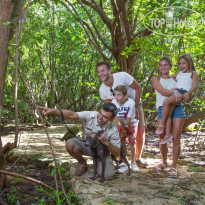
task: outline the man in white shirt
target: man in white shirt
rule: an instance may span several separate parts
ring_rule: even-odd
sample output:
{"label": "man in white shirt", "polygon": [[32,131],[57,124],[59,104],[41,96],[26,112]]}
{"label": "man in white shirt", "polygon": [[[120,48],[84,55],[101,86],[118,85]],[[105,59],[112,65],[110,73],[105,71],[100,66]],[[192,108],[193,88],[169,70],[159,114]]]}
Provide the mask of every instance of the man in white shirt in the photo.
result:
{"label": "man in white shirt", "polygon": [[142,106],[140,102],[141,91],[141,87],[138,83],[132,76],[125,72],[120,72],[112,74],[111,67],[109,63],[105,62],[100,62],[96,64],[96,65],[97,74],[102,83],[99,90],[101,99],[105,101],[106,102],[111,102],[114,97],[114,89],[119,85],[124,85],[128,88],[127,92],[127,96],[134,100],[135,102],[136,114],[136,118],[139,119],[139,123],[137,136],[136,141],[136,161],[137,165],[141,167],[145,167],[148,165],[141,157],[145,139],[145,124],[143,110]]}

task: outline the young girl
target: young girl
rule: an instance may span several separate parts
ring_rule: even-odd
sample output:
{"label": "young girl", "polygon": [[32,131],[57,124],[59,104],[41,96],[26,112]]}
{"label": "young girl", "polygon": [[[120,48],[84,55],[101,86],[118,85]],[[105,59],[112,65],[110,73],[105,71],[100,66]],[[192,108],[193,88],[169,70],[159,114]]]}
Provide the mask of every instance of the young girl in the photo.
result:
{"label": "young girl", "polygon": [[[180,102],[183,102],[189,98],[193,92],[197,89],[198,85],[198,77],[196,71],[195,73],[195,68],[191,56],[187,54],[185,54],[179,57],[178,65],[181,71],[180,71],[173,76],[176,80],[176,88],[172,95],[165,100],[164,100],[163,104],[162,117],[161,123],[158,125],[158,129],[156,131],[157,134],[162,134],[164,131],[165,125],[173,110],[176,105],[178,104],[176,100],[178,93],[182,93],[182,101]],[[160,144],[165,144],[174,137],[172,136],[171,132],[171,125],[166,127],[166,134],[163,140],[161,140]]]}
{"label": "young girl", "polygon": [[[112,103],[114,103],[118,109],[118,113],[115,120],[116,125],[118,128],[121,137],[121,141],[122,145],[126,146],[126,137],[128,137],[129,145],[130,145],[131,159],[131,168],[133,172],[137,172],[139,170],[138,167],[135,162],[135,147],[138,124],[138,120],[135,119],[135,103],[132,99],[127,97],[127,87],[123,85],[119,85],[114,89],[114,93],[115,99],[112,100]],[[124,163],[120,163],[120,168],[118,169],[118,173],[123,173],[128,170],[128,168]]]}

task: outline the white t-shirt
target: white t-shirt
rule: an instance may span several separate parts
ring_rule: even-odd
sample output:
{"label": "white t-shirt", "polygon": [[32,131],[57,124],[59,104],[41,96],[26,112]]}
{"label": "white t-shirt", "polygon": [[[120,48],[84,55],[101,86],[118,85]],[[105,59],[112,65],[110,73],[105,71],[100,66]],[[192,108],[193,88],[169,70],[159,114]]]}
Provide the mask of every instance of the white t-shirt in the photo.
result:
{"label": "white t-shirt", "polygon": [[191,76],[192,74],[191,72],[187,73],[182,73],[184,72],[180,71],[177,76],[176,79],[177,80],[176,87],[177,88],[181,89],[181,88],[188,91],[192,88],[192,80]]}
{"label": "white t-shirt", "polygon": [[[119,116],[122,120],[124,122],[124,126],[127,127],[128,127],[127,120],[127,118],[131,118],[132,126],[137,126],[138,124],[138,120],[135,119],[135,113],[136,115],[135,108],[135,103],[132,99],[128,98],[126,102],[123,104],[121,104],[117,103],[116,99],[114,99],[113,98],[112,103],[115,104],[118,109],[117,117]],[[120,123],[119,124],[120,126]]]}
{"label": "white t-shirt", "polygon": [[[160,83],[164,89],[166,89],[170,90],[176,87],[176,82],[173,78],[167,79],[163,79],[162,76],[160,79]],[[168,96],[164,96],[159,93],[159,92],[155,90],[156,94],[156,109],[159,110],[157,109],[161,106],[163,106],[163,101],[168,98]]]}
{"label": "white t-shirt", "polygon": [[102,100],[111,99],[111,100],[115,98],[112,91],[114,91],[115,88],[119,85],[124,85],[126,86],[128,90],[127,91],[127,96],[134,100],[135,101],[135,89],[128,87],[133,83],[134,79],[132,76],[125,72],[119,72],[117,73],[112,74],[114,79],[114,81],[111,92],[111,88],[106,85],[105,85],[104,81],[101,85],[99,90],[100,96],[100,97]]}

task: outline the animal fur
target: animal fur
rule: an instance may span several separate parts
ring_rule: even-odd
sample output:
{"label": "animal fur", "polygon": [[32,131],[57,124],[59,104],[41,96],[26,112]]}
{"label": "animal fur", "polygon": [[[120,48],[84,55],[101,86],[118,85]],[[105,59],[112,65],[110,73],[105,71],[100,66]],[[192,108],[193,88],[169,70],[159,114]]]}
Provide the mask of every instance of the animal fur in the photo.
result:
{"label": "animal fur", "polygon": [[[92,178],[90,179],[95,180],[97,176],[97,159],[100,161],[102,161],[102,167],[101,180],[99,181],[104,182],[105,180],[104,174],[105,170],[105,156],[106,158],[109,154],[109,151],[106,145],[102,144],[99,140],[98,138],[102,135],[104,131],[102,130],[95,133],[96,132],[90,132],[86,137],[86,139],[85,146],[90,147],[93,160],[94,169],[94,173]],[[127,165],[128,167],[128,175],[130,175],[130,166],[128,161],[124,153],[122,146],[121,147],[121,151],[120,155]],[[117,167],[119,163],[115,156],[111,154],[112,159],[117,163]]]}

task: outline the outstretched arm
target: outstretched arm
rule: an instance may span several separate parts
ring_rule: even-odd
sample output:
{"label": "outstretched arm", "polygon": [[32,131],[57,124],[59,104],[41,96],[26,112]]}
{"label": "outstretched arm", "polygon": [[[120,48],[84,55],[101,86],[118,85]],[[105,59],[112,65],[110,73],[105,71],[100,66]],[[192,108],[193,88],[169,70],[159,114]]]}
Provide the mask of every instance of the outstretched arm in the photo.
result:
{"label": "outstretched arm", "polygon": [[[38,108],[43,110],[42,112],[44,116],[49,115],[59,116],[61,115],[59,110],[57,109],[53,109],[45,107],[39,106],[37,106]],[[64,118],[74,120],[79,120],[79,117],[77,113],[69,110],[62,110],[64,117]]]}

